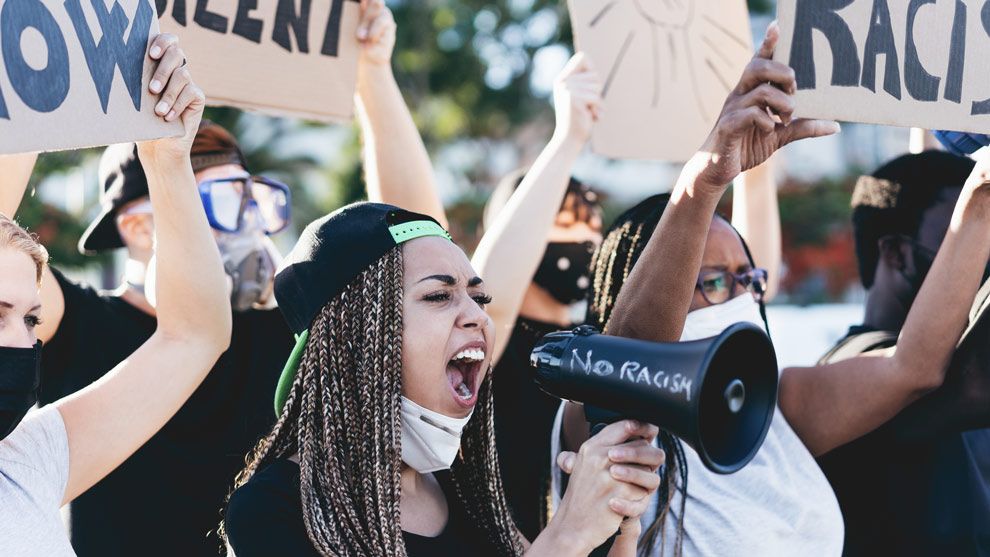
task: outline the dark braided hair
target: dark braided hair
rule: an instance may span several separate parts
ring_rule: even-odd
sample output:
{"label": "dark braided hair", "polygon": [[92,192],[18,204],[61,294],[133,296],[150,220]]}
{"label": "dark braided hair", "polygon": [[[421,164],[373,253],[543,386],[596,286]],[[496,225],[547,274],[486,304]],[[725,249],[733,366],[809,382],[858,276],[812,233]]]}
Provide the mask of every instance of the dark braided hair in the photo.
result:
{"label": "dark braided hair", "polygon": [[[376,555],[401,557],[406,555],[400,520],[402,341],[403,268],[401,244],[390,251],[353,279],[342,292],[328,302],[312,322],[309,337],[287,401],[273,429],[248,457],[246,468],[237,476],[236,487],[244,485],[255,474],[277,459],[299,454],[301,496],[305,526],[313,546],[324,556]],[[493,547],[506,556],[521,555],[522,547],[505,502],[495,452],[490,372],[481,385],[476,409],[462,436],[461,450],[450,472],[459,497],[473,521],[486,532]]]}
{"label": "dark braided hair", "polygon": [[[653,234],[670,199],[670,194],[661,194],[647,198],[618,217],[609,228],[600,247],[594,252],[591,265],[592,281],[586,323],[606,332],[616,300],[622,287]],[[647,555],[655,545],[659,535],[661,548],[666,544],[664,526],[669,513],[673,493],[679,492],[681,496],[679,516],[674,543],[674,556],[682,555],[688,471],[685,455],[680,441],[662,428],[658,440],[667,457],[665,464],[660,470],[661,484],[658,490],[659,508],[655,520],[641,535],[638,548],[641,555]],[[736,231],[749,261],[754,264],[750,251],[745,241]],[[766,324],[765,307],[761,301],[760,306],[761,314]],[[714,215],[728,222],[723,215]]]}
{"label": "dark braided hair", "polygon": [[[648,198],[619,216],[606,232],[603,242],[593,255],[591,264],[592,280],[586,323],[606,332],[615,302],[624,283],[653,233],[670,198],[669,193]],[[681,555],[684,530],[683,526],[688,474],[685,456],[680,442],[670,433],[661,429],[658,441],[667,456],[666,461],[660,472],[661,482],[658,492],[659,504],[656,520],[641,534],[638,546],[641,555],[647,555],[654,545],[659,534],[662,548],[666,541],[664,537],[664,526],[670,509],[672,494],[679,491],[681,495],[680,516],[674,548],[675,557]]]}

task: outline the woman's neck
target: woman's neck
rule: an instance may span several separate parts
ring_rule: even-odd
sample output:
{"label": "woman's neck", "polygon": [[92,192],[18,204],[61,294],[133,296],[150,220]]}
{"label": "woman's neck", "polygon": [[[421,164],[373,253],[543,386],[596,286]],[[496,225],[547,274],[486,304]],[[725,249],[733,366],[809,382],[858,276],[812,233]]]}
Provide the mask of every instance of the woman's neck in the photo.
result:
{"label": "woman's neck", "polygon": [[401,498],[400,502],[401,526],[403,531],[427,537],[435,537],[442,533],[448,519],[448,509],[446,499],[439,484],[432,474],[421,474],[402,462],[400,472]]}

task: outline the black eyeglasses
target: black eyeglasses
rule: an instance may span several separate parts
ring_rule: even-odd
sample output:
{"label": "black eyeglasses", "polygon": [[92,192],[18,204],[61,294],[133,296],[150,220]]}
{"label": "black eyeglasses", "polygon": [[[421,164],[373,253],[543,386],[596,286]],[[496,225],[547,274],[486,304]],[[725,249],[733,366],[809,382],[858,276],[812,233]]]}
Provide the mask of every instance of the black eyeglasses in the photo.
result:
{"label": "black eyeglasses", "polygon": [[767,280],[768,274],[766,270],[759,268],[755,268],[740,274],[736,274],[726,270],[703,271],[698,277],[696,287],[700,290],[703,297],[709,304],[716,305],[726,302],[732,298],[737,284],[751,293],[757,302],[761,302],[767,290]]}

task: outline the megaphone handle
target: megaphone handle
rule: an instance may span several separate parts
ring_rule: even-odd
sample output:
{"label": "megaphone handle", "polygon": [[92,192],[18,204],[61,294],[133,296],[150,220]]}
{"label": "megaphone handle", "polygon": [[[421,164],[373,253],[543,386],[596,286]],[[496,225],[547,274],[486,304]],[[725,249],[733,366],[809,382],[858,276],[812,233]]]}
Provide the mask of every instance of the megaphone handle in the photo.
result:
{"label": "megaphone handle", "polygon": [[[598,547],[589,554],[589,557],[606,557],[610,551],[613,544],[614,544],[616,537],[620,534],[621,530],[618,531],[605,541],[602,545]],[[598,434],[603,429],[609,425],[608,423],[600,422],[591,425],[590,430],[590,436],[592,437]]]}

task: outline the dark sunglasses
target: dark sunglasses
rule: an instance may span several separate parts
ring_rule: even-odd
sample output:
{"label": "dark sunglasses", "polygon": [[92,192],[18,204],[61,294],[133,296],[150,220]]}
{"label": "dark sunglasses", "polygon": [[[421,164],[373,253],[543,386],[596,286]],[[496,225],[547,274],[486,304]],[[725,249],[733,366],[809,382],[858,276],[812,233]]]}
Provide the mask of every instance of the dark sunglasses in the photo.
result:
{"label": "dark sunglasses", "polygon": [[704,271],[699,274],[696,284],[696,288],[700,289],[702,296],[710,304],[715,305],[730,301],[737,285],[750,292],[758,303],[762,301],[767,289],[767,280],[768,274],[765,269],[755,268],[740,274],[737,274],[727,270],[720,270]]}

